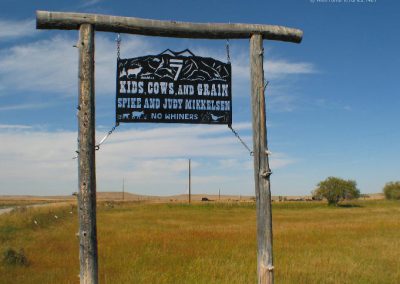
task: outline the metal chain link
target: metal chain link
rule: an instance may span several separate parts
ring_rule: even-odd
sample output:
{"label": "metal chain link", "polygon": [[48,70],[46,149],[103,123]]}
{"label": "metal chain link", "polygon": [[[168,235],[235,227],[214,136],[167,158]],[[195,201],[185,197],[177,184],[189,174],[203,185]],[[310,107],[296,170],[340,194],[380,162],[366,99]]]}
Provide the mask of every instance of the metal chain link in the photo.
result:
{"label": "metal chain link", "polygon": [[264,81],[265,85],[264,83],[264,94],[266,90],[270,82],[271,81],[265,80]]}
{"label": "metal chain link", "polygon": [[[103,138],[99,143],[95,145],[95,149],[96,151],[100,149],[100,147],[115,130],[119,125],[119,123],[116,123],[111,129]],[[117,60],[121,59],[120,58],[120,55],[121,39],[120,33],[118,33],[117,36],[116,40],[117,54]],[[77,159],[79,155],[79,151],[77,150],[78,151],[74,151],[78,154],[71,159]],[[79,108],[78,106],[78,110],[79,112]]]}
{"label": "metal chain link", "polygon": [[95,149],[96,151],[100,149],[100,147],[107,139],[115,130],[119,125],[119,123],[116,123],[111,129],[103,138],[95,147]]}
{"label": "metal chain link", "polygon": [[[242,139],[236,130],[235,131],[230,123],[228,126],[229,128],[232,132],[237,138],[240,142],[248,151],[251,157],[252,155],[253,157],[253,152],[250,148]],[[227,63],[229,64],[231,63],[230,52],[230,42],[228,38],[226,41],[226,45]]]}
{"label": "metal chain link", "polygon": [[227,59],[227,63],[231,63],[230,56],[230,43],[228,38],[226,41],[226,47]]}
{"label": "metal chain link", "polygon": [[249,147],[242,139],[237,132],[233,129],[232,125],[228,125],[228,126],[232,132],[238,139],[241,143],[248,151],[251,157],[252,155],[253,157],[253,152]]}
{"label": "metal chain link", "polygon": [[[99,143],[95,145],[95,151],[100,150],[100,145],[102,145],[107,139],[115,130],[119,125],[119,123],[116,123],[111,129]],[[79,150],[74,151],[78,154],[71,159],[77,159],[79,156]]]}
{"label": "metal chain link", "polygon": [[121,39],[120,32],[119,34],[118,32],[116,41],[117,45],[117,58],[119,61],[120,57],[120,53]]}
{"label": "metal chain link", "polygon": [[[111,129],[103,138],[99,143],[95,145],[95,149],[96,151],[100,149],[100,147],[107,139],[115,130],[119,125],[119,123],[116,123]],[[120,54],[121,38],[120,33],[119,32],[117,35],[116,41],[117,49],[117,60],[121,59],[120,58]]]}

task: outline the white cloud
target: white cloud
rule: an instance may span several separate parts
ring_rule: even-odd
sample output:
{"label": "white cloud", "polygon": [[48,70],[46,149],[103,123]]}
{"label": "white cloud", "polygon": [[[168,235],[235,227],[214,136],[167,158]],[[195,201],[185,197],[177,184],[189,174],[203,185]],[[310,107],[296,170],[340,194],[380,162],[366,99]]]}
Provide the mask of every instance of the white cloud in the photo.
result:
{"label": "white cloud", "polygon": [[[279,169],[284,168],[287,166],[299,162],[296,159],[289,157],[283,153],[272,153],[269,157],[269,161],[270,167],[273,171]],[[245,169],[252,170],[253,168],[253,160],[248,160],[242,164]]]}
{"label": "white cloud", "polygon": [[50,106],[53,104],[47,103],[26,103],[28,104],[24,104],[10,105],[0,106],[0,111],[21,110],[30,109],[36,109],[45,108]]}
{"label": "white cloud", "polygon": [[36,31],[35,24],[35,20],[13,21],[0,19],[0,39],[8,39],[27,36],[31,36],[36,33],[34,32]]}
{"label": "white cloud", "polygon": [[74,145],[72,141],[76,140],[76,134],[71,132],[50,133],[46,132],[23,131],[19,126],[13,126],[17,131],[11,131],[12,127],[7,131],[1,132],[0,137],[1,144],[0,151],[0,155],[2,159],[0,166],[0,194],[45,194],[49,195],[66,194],[70,193],[71,186],[75,183],[76,173],[76,163],[69,157],[74,150]]}
{"label": "white cloud", "polygon": [[[309,74],[318,73],[315,67],[312,63],[302,62],[291,62],[283,60],[277,60],[271,59],[264,61],[264,66],[265,78],[268,80],[276,80],[283,79],[289,75]],[[250,71],[249,62],[244,55],[239,56],[240,60],[235,60],[232,65],[233,72],[233,76],[241,79],[250,80]]]}
{"label": "white cloud", "polygon": [[77,60],[78,54],[76,49],[72,47],[73,43],[71,40],[61,36],[57,36],[49,40],[43,40],[27,44],[15,46],[9,49],[3,49],[0,53],[0,84],[9,92],[21,91],[57,93],[67,94],[76,91],[72,94],[76,96],[77,84]]}
{"label": "white cloud", "polygon": [[236,159],[222,159],[218,161],[219,163],[219,167],[223,169],[229,169],[235,167],[236,167],[240,164],[238,160]]}
{"label": "white cloud", "polygon": [[264,67],[266,75],[266,78],[270,79],[277,79],[287,75],[302,74],[308,74],[317,73],[316,69],[313,64],[305,62],[289,62],[285,60],[268,60],[264,62]]}
{"label": "white cloud", "polygon": [[[116,131],[113,138],[109,140],[108,144],[103,146],[104,150],[112,152],[114,156],[125,156],[128,160],[130,155],[142,159],[152,158],[156,159],[165,158],[188,157],[224,157],[235,156],[239,153],[245,152],[242,147],[233,135],[229,131],[226,126],[179,126],[177,127],[166,127],[143,130]],[[134,143],[134,147],[130,146]]]}
{"label": "white cloud", "polygon": [[[78,80],[78,49],[73,47],[77,40],[70,37],[62,36],[56,36],[50,39],[41,40],[26,44],[17,45],[10,48],[0,50],[0,93],[8,93],[18,91],[41,92],[53,95],[58,94],[70,96],[76,96]],[[96,94],[101,95],[115,93],[115,76],[116,56],[116,51],[115,42],[104,36],[96,36],[96,45],[95,49],[96,63],[95,67],[96,89]],[[142,38],[138,38],[128,39],[123,42],[122,53],[126,53],[134,56],[138,56],[152,51],[147,44]]]}
{"label": "white cloud", "polygon": [[278,110],[284,112],[291,112],[296,109],[298,100],[299,98],[294,95],[289,94],[282,92],[283,93],[277,92],[270,92],[272,93],[270,97],[268,99],[269,103],[268,108]]}
{"label": "white cloud", "polygon": [[[198,181],[195,190],[204,192],[211,188],[222,186],[228,191],[252,194],[252,159],[225,127],[217,126],[168,126],[144,130],[128,130],[118,129],[101,148],[96,154],[96,163],[98,187],[99,191],[119,190],[123,176],[129,185],[127,190],[132,192],[157,195],[184,193],[187,182],[187,176],[188,158],[192,158],[192,165],[194,182]],[[68,194],[76,190],[77,182],[77,161],[72,159],[75,153],[77,133],[69,131],[58,132],[36,131],[22,125],[0,125],[0,129],[5,129],[0,134],[2,163],[0,165],[0,194],[40,194],[44,195],[59,194]],[[272,164],[282,167],[292,162],[289,157],[278,156],[276,163],[272,157]],[[249,124],[243,124],[241,128],[248,130]],[[97,138],[102,136],[99,132]]]}
{"label": "white cloud", "polygon": [[0,124],[0,129],[8,129],[15,130],[24,129],[22,130],[30,129],[33,127],[31,126],[26,125],[10,124]]}
{"label": "white cloud", "polygon": [[353,109],[350,105],[344,104],[344,102],[330,98],[319,98],[314,101],[314,104],[319,108],[334,110],[346,111],[349,112],[353,110]]}
{"label": "white cloud", "polygon": [[82,7],[86,7],[94,5],[99,3],[103,1],[104,0],[83,0],[83,2]]}
{"label": "white cloud", "polygon": [[[266,56],[264,63],[264,67],[265,79],[271,82],[266,91],[267,101],[267,107],[275,111],[284,112],[290,112],[298,108],[302,99],[297,91],[295,82],[296,76],[310,74],[318,73],[318,71],[314,64],[307,62],[293,62],[281,59],[280,60],[274,59],[273,56]],[[234,53],[232,57],[233,87],[233,91],[235,95],[244,96],[249,96],[250,92],[250,76],[249,57],[247,52],[242,51],[238,53]]]}
{"label": "white cloud", "polygon": [[295,163],[298,162],[296,159],[294,159],[286,157],[273,157],[273,155],[270,159],[270,164],[272,169],[279,169],[283,168],[287,166]]}

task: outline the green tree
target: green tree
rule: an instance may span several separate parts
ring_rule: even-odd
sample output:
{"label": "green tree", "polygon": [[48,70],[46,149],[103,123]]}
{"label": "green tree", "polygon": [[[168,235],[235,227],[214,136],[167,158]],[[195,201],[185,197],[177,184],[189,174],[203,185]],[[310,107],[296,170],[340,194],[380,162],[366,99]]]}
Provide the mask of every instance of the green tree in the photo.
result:
{"label": "green tree", "polygon": [[327,199],[329,205],[333,205],[337,206],[340,201],[347,199],[347,200],[352,199],[359,198],[360,194],[359,190],[356,186],[356,182],[352,180],[345,180],[340,178],[334,177],[329,177],[318,184],[316,189],[312,192],[314,199],[320,199],[324,198]]}
{"label": "green tree", "polygon": [[398,182],[392,182],[386,183],[386,184],[383,189],[383,192],[386,198],[387,199],[400,200],[400,181],[396,181]]}

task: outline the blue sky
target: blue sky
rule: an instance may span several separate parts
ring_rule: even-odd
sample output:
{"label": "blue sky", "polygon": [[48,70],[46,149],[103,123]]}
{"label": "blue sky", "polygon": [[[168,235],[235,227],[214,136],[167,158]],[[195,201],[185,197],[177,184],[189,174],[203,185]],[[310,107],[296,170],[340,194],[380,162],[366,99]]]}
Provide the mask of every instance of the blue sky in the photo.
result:
{"label": "blue sky", "polygon": [[[286,0],[280,1],[98,1],[20,1],[3,0],[0,4],[0,194],[21,194],[50,195],[69,194],[77,190],[77,163],[72,158],[76,149],[77,121],[76,117],[77,93],[78,51],[73,46],[78,39],[77,31],[35,30],[35,10],[41,10],[97,13],[167,20],[202,22],[234,22],[280,25],[299,28],[304,31],[303,43],[299,44],[265,41],[265,78],[271,82],[266,94],[268,134],[272,170],[271,187],[273,195],[292,195],[309,194],[321,180],[331,175],[355,180],[363,193],[380,192],[386,182],[399,180],[400,136],[398,129],[400,98],[399,78],[400,22],[398,15],[400,4],[395,0],[357,1]],[[143,194],[162,195],[187,193],[187,159],[192,158],[193,193],[227,193],[241,195],[254,195],[252,159],[226,126],[141,124],[122,124],[97,153],[97,187],[99,191],[120,191],[125,177],[127,191]],[[116,59],[115,34],[97,32],[96,37],[96,108],[97,142],[101,139],[112,126],[115,119],[115,65]],[[249,40],[230,40],[233,80],[233,125],[248,144],[252,146],[249,73]],[[198,56],[210,56],[226,62],[225,40],[194,40],[122,35],[121,57],[126,58],[159,53],[168,48],[177,51],[189,48]]]}

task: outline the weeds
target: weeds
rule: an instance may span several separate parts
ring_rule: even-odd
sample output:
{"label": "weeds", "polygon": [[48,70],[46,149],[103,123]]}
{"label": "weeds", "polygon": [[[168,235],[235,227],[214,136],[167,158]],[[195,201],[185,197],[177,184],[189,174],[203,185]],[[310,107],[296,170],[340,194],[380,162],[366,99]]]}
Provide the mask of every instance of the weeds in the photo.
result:
{"label": "weeds", "polygon": [[28,266],[29,264],[27,257],[26,257],[23,249],[20,249],[19,252],[11,248],[9,248],[5,250],[3,254],[3,263],[8,264],[6,265],[23,266]]}

